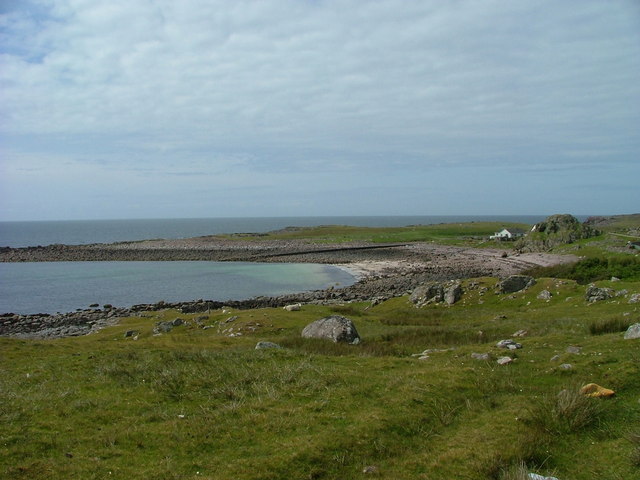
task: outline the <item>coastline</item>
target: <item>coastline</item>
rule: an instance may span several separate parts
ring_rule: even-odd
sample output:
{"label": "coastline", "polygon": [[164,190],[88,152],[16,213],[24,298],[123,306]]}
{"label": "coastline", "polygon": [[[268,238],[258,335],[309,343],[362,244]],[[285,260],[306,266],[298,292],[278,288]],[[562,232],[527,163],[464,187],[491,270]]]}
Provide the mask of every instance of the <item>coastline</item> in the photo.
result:
{"label": "coastline", "polygon": [[355,277],[355,283],[344,287],[330,287],[324,290],[294,293],[275,297],[258,297],[234,301],[199,300],[173,303],[144,304],[106,309],[90,309],[53,315],[42,314],[28,315],[0,314],[0,336],[24,338],[54,338],[87,334],[116,323],[118,318],[139,314],[143,311],[174,308],[185,313],[201,312],[228,306],[239,309],[278,307],[294,303],[344,303],[354,301],[366,301],[377,302],[411,293],[416,287],[429,281],[442,281],[465,278],[488,276],[503,278],[534,266],[544,266],[575,261],[578,257],[540,253],[518,254],[508,253],[500,249],[482,249],[448,246],[422,242],[403,244],[371,244],[364,242],[353,242],[345,244],[323,244],[306,241],[262,241],[258,242],[231,240],[207,237],[197,237],[192,239],[172,240],[156,240],[75,246],[55,245],[47,247],[5,248],[0,249],[0,262],[80,261],[191,260],[239,261],[293,263],[314,263],[332,265],[342,269]]}

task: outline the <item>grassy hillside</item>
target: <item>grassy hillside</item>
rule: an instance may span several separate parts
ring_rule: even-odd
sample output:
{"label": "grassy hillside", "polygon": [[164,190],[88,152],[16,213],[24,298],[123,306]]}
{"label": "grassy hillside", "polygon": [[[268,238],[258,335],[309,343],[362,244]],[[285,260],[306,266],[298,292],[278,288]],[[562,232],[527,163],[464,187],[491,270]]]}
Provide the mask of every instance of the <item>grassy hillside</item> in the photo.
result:
{"label": "grassy hillside", "polygon": [[[568,280],[542,279],[525,293],[495,295],[493,278],[464,281],[464,300],[451,307],[433,305],[417,310],[403,296],[373,307],[364,303],[330,307],[310,305],[295,313],[277,309],[213,312],[200,322],[212,328],[197,328],[195,316],[172,311],[148,312],[92,336],[46,341],[0,339],[0,477],[16,479],[62,478],[255,479],[355,479],[369,476],[387,479],[516,479],[518,468],[571,480],[640,478],[640,340],[623,340],[622,329],[640,320],[639,304],[628,303],[631,294],[640,292],[640,282],[599,282],[628,294],[589,305],[583,298],[585,287]],[[333,312],[353,319],[364,341],[355,347],[299,338],[305,324]],[[591,381],[617,391],[613,399],[586,398],[576,393],[580,386]],[[524,328],[523,348],[512,352],[496,348],[494,344]],[[152,328],[156,321],[179,318],[189,321],[166,334],[153,337]],[[285,347],[281,350],[254,350],[258,340],[270,340]],[[511,365],[500,366],[494,361],[505,354],[516,359]],[[492,354],[490,362],[471,358],[473,352]],[[549,301],[536,298],[544,288],[554,294]],[[423,361],[411,355],[435,348]],[[140,331],[136,340],[123,334],[131,329]],[[578,347],[578,353],[568,353],[567,347]]]}

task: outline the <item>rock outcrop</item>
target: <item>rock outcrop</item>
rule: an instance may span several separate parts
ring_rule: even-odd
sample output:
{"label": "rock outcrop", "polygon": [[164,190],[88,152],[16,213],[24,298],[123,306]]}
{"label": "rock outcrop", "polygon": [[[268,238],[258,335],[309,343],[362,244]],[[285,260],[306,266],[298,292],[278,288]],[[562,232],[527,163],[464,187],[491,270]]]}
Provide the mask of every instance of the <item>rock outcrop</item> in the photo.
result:
{"label": "rock outcrop", "polygon": [[557,214],[549,217],[543,221],[534,225],[528,235],[516,241],[515,245],[516,251],[525,252],[546,251],[559,245],[572,243],[578,240],[592,237],[600,234],[600,232],[589,225],[581,223],[574,216],[567,214]]}

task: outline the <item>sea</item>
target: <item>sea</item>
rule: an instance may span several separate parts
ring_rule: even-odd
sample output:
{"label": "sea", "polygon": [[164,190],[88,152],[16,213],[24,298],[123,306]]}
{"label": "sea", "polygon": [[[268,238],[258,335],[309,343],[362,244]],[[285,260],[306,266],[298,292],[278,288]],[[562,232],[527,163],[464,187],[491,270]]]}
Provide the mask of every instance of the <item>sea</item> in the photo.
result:
{"label": "sea", "polygon": [[[125,307],[141,303],[154,303],[161,300],[171,302],[201,299],[224,301],[245,299],[257,296],[271,296],[352,284],[357,280],[349,271],[335,266],[308,264],[266,264],[246,262],[230,262],[174,261],[170,262],[70,262],[0,263],[0,313],[10,312],[24,314],[67,312],[85,308],[94,303]],[[174,239],[228,233],[262,233],[294,226],[345,225],[372,227],[419,225],[486,221],[536,223],[546,216],[366,216],[152,219],[4,222],[0,222],[0,246],[15,247],[43,246],[55,244],[81,245],[163,238]]]}

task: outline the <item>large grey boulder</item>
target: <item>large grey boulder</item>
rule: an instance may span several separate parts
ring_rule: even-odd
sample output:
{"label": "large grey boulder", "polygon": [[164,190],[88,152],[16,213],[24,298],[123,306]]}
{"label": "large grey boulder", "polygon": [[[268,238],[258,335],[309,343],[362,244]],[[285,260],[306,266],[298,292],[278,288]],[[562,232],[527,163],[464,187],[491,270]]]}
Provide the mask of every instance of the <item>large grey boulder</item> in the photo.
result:
{"label": "large grey boulder", "polygon": [[432,303],[441,303],[444,299],[444,289],[443,285],[437,282],[430,282],[426,284],[416,287],[410,297],[410,301],[417,306],[423,306]]}
{"label": "large grey boulder", "polygon": [[636,323],[636,324],[631,325],[627,330],[624,335],[624,339],[635,339],[640,338],[640,323]]}
{"label": "large grey boulder", "polygon": [[614,297],[615,293],[613,289],[607,288],[599,288],[592,284],[587,287],[585,294],[585,298],[588,302],[592,303],[593,302],[606,300]]}
{"label": "large grey boulder", "polygon": [[352,321],[345,317],[337,315],[333,315],[319,319],[308,325],[302,330],[302,338],[316,338],[329,339],[336,343],[340,342],[354,344],[360,343],[360,337]]}
{"label": "large grey boulder", "polygon": [[499,293],[514,293],[525,289],[535,284],[536,282],[534,278],[530,276],[522,275],[512,275],[497,284],[497,289]]}
{"label": "large grey boulder", "polygon": [[447,283],[433,282],[429,282],[415,288],[410,297],[410,301],[418,307],[421,307],[433,303],[440,303],[444,302],[451,305],[459,301],[463,293],[462,287],[459,281],[452,281]]}

